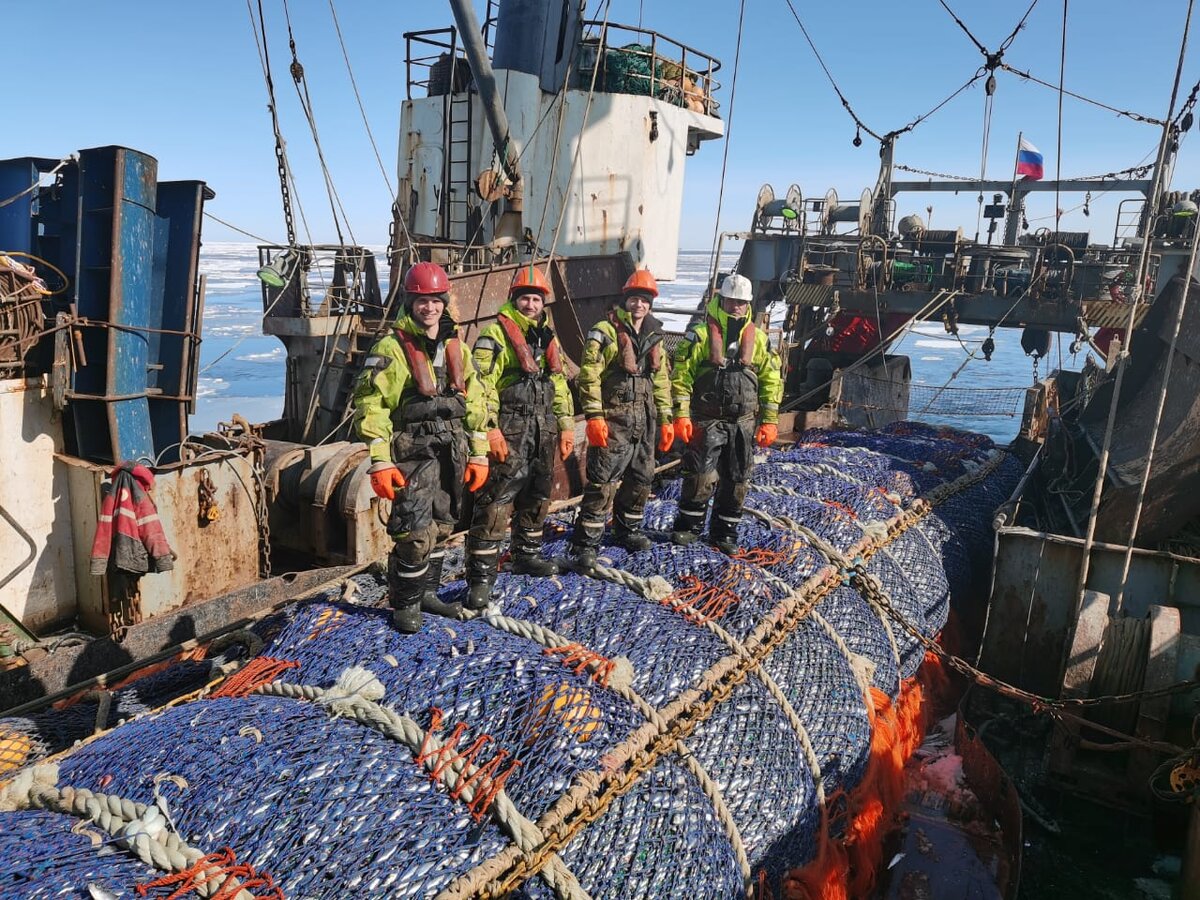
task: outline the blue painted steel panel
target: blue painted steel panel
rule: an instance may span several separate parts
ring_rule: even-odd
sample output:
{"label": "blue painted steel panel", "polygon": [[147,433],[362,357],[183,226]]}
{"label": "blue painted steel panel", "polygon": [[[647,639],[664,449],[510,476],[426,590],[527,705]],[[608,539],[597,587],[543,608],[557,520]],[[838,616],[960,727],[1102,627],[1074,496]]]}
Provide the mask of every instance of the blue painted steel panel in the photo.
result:
{"label": "blue painted steel panel", "polygon": [[[68,451],[97,462],[156,457],[166,451],[163,462],[177,460],[177,445],[186,437],[189,405],[194,399],[194,373],[201,314],[196,293],[201,215],[208,190],[202,181],[156,183],[157,161],[135,150],[112,146],[85,150],[59,169],[53,189],[41,187],[0,208],[0,250],[34,253],[63,271],[70,287],[53,301],[55,312],[74,304],[82,323],[79,330],[83,350],[73,370],[66,430]],[[23,158],[0,161],[0,200],[19,195],[60,162],[53,159]]]}
{"label": "blue painted steel panel", "polygon": [[34,253],[35,228],[33,222],[33,209],[36,199],[36,192],[23,193],[40,178],[39,163],[43,161],[32,158],[20,158],[0,162],[0,201],[16,198],[0,209],[0,252],[16,251],[26,253]]}
{"label": "blue painted steel panel", "polygon": [[204,184],[198,181],[160,182],[157,197],[158,225],[154,296],[160,300],[157,327],[168,333],[150,335],[150,358],[152,363],[162,367],[148,372],[151,389],[149,404],[155,447],[160,454],[166,452],[163,462],[174,461],[178,453],[170,449],[186,438],[189,406],[192,400],[191,367],[198,348],[184,333],[199,335],[200,327],[196,290]]}
{"label": "blue painted steel panel", "polygon": [[81,151],[78,297],[79,315],[117,327],[92,326],[82,329],[88,365],[77,369],[73,407],[79,455],[108,462],[154,456],[145,386],[148,358],[147,326],[151,285],[156,162],[152,157],[117,146]]}
{"label": "blue painted steel panel", "polygon": [[150,327],[151,297],[155,242],[156,160],[133,150],[118,149],[117,166],[121,190],[114,216],[115,237],[110,300],[110,321],[115,327],[109,329],[108,340],[109,355],[106,388],[110,401],[109,416],[114,452],[119,459],[154,458],[154,451],[146,393],[150,343],[145,328]]}

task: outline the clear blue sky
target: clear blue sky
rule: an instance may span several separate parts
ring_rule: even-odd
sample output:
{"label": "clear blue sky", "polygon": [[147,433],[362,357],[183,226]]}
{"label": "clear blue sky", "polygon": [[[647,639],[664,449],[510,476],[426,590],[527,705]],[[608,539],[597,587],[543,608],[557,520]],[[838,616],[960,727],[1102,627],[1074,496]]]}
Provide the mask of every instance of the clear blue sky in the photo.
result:
{"label": "clear blue sky", "polygon": [[[208,210],[254,233],[278,240],[284,235],[265,90],[245,3],[228,0],[202,2],[59,0],[6,0],[7,20],[26,24],[6,34],[5,53],[10,78],[5,125],[0,130],[0,158],[33,155],[59,157],[83,147],[120,143],[157,156],[161,178],[202,178],[218,193]],[[760,184],[771,181],[779,193],[795,181],[809,197],[835,186],[843,198],[854,198],[877,177],[876,142],[851,146],[854,130],[783,0],[748,0],[721,226],[746,228]],[[983,57],[935,0],[820,3],[792,0],[836,79],[863,120],[879,133],[900,127],[938,102],[977,71]],[[1186,0],[1073,0],[1068,14],[1066,87],[1116,106],[1160,117],[1165,115],[1186,7]],[[292,0],[290,10],[300,60],[305,66],[325,153],[358,241],[385,242],[390,200],[355,103],[327,0]],[[336,8],[357,80],[389,176],[394,179],[399,110],[405,87],[403,32],[451,24],[451,11],[435,0],[340,0]],[[722,59],[723,109],[728,111],[738,17],[737,2],[612,0],[611,21],[644,25]],[[1095,175],[1136,164],[1154,150],[1159,131],[1067,98],[1063,112],[1062,175]],[[970,175],[980,170],[984,94],[981,81],[899,142],[896,161],[939,172]],[[1010,178],[1017,132],[1022,131],[1045,153],[1047,178],[1056,170],[1057,93],[1001,73],[994,105],[988,176]],[[283,127],[315,239],[332,239],[331,219],[312,146],[286,67],[289,57],[281,0],[264,0]],[[1004,59],[1057,84],[1063,0],[1040,0]],[[712,233],[724,146],[714,141],[689,161],[683,247],[708,247]],[[999,44],[1025,12],[1027,1],[949,3],[988,48]],[[933,226],[975,228],[974,191],[935,198]],[[1111,236],[1115,203],[1098,197],[1089,220],[1073,212],[1064,227],[1092,228],[1096,237]],[[1174,186],[1200,187],[1195,141],[1184,140]],[[1200,46],[1185,65],[1181,95],[1200,77]],[[204,229],[208,240],[243,240],[241,236],[209,220]],[[1029,218],[1054,214],[1053,194],[1035,197]],[[897,213],[924,212],[927,195],[907,195]],[[597,16],[604,6],[592,0],[588,16]],[[1081,197],[1063,197],[1065,209],[1080,203]]]}

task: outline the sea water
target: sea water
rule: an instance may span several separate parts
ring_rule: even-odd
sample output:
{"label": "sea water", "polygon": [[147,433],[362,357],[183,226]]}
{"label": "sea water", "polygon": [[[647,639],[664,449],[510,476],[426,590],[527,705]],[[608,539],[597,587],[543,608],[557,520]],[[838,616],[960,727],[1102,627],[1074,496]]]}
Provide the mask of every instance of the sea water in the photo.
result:
{"label": "sea water", "polygon": [[[278,338],[262,335],[262,295],[256,273],[259,263],[255,244],[211,241],[202,248],[200,269],[207,279],[196,410],[189,424],[193,431],[209,431],[238,412],[251,423],[279,418],[283,405],[285,350]],[[953,397],[956,408],[964,405],[956,389],[1023,388],[1033,384],[1033,362],[1021,351],[1019,328],[996,329],[993,359],[985,362],[980,347],[988,332],[984,326],[959,325],[957,336],[948,334],[940,321],[918,323],[891,352],[910,356],[914,385],[949,389],[939,396],[924,387],[914,387],[910,408],[910,417],[986,433],[1005,443],[1017,433],[1020,419],[1020,397],[1014,392],[982,395],[970,414],[938,415]],[[660,307],[692,308],[706,294],[712,257],[708,250],[683,250],[679,252],[676,280],[660,284]],[[1040,364],[1042,374],[1055,367],[1078,368],[1084,360],[1068,355],[1069,336],[1052,344],[1050,356]],[[662,313],[663,322],[670,330],[682,330],[688,317]],[[736,252],[723,255],[722,269],[728,271],[736,262]],[[380,271],[386,275],[382,248],[372,248],[378,252]],[[992,409],[980,414],[985,405],[1006,407],[1004,412]]]}

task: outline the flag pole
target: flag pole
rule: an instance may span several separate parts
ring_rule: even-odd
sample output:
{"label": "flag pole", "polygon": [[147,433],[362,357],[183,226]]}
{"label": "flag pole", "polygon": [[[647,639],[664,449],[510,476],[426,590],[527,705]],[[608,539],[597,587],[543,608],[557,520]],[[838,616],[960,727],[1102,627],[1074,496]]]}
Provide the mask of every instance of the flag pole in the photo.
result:
{"label": "flag pole", "polygon": [[1012,184],[1010,191],[1010,205],[1008,221],[1006,224],[1005,245],[1015,245],[1019,220],[1017,216],[1023,212],[1023,201],[1017,197],[1017,187],[1018,175],[1017,170],[1019,165],[1021,144],[1024,132],[1019,132],[1014,161]]}

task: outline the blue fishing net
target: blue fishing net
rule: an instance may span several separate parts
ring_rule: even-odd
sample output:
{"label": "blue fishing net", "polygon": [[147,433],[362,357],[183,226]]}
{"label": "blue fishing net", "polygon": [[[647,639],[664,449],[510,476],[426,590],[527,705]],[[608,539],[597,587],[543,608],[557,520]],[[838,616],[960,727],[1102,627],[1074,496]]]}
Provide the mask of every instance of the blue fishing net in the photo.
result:
{"label": "blue fishing net", "polygon": [[[667,742],[557,855],[592,897],[728,897],[745,891],[736,846],[777,891],[785,871],[811,860],[821,838],[818,781],[827,795],[842,797],[862,782],[872,742],[863,682],[894,697],[924,659],[923,645],[867,599],[802,532],[803,525],[843,554],[878,536],[919,497],[954,479],[979,475],[864,561],[898,614],[927,636],[945,627],[952,601],[974,599],[991,547],[990,510],[1007,498],[1022,469],[983,437],[899,422],[879,432],[812,431],[794,448],[759,454],[733,559],[700,542],[681,547],[668,541],[682,484],[677,477],[658,484],[644,519],[654,545],[634,554],[605,540],[599,562],[624,573],[625,584],[568,572],[550,579],[501,573],[495,584],[495,622],[429,618],[418,636],[402,636],[392,626],[382,579],[364,572],[349,603],[336,591],[290,607],[258,623],[264,657],[296,664],[271,676],[275,681],[332,689],[351,666],[364,667],[383,685],[381,704],[407,717],[477,765],[508,766],[502,791],[529,821],[559,811],[571,786],[600,779],[638,756],[634,736],[647,734],[645,704],[677,723],[696,717],[679,744]],[[273,875],[287,897],[365,896],[430,897],[511,844],[493,813],[471,808],[433,779],[412,748],[313,703],[259,695],[200,700],[153,712],[169,699],[202,686],[212,666],[175,667],[118,692],[107,724],[131,720],[63,757],[58,782],[165,807],[183,839],[206,852],[231,846],[240,860]],[[157,874],[111,841],[70,833],[75,820],[54,812],[0,813],[0,880],[13,896],[82,895],[91,879],[124,896]],[[92,733],[96,707],[91,703],[0,724],[35,737],[35,756]],[[829,583],[823,595],[790,630],[775,631],[795,592],[816,576]],[[567,555],[574,514],[566,511],[548,521],[545,553]],[[461,552],[450,551],[440,595],[447,601],[462,599]],[[722,694],[700,684],[714,672],[737,663],[741,674]],[[515,896],[540,899],[553,893],[535,876],[521,883]],[[524,636],[533,625],[552,630],[561,645],[550,647]],[[764,640],[773,648],[747,665],[744,646]]]}

